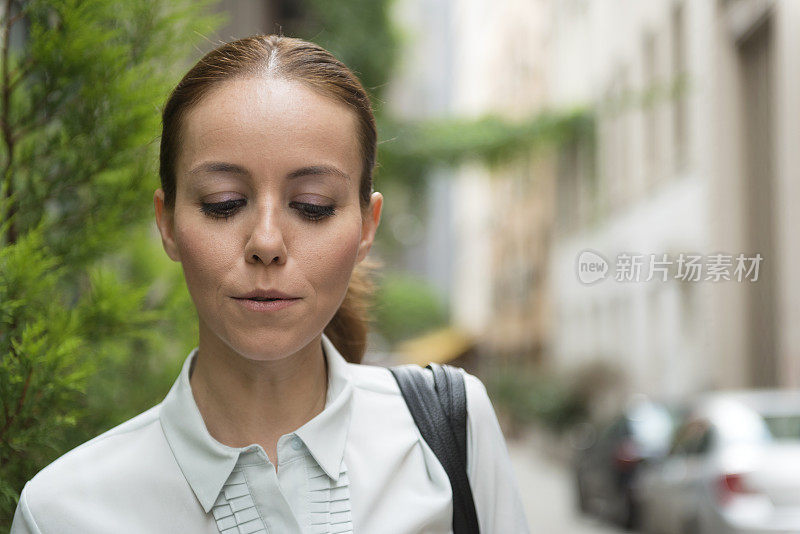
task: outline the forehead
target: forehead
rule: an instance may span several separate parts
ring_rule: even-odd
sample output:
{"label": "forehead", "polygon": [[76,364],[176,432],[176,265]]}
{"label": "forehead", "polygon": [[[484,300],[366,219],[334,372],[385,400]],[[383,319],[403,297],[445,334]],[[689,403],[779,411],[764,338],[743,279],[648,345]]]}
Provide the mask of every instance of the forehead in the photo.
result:
{"label": "forehead", "polygon": [[255,172],[268,169],[279,171],[311,163],[336,165],[355,178],[359,175],[360,159],[355,112],[344,104],[322,95],[299,82],[290,80],[258,77],[229,80],[216,87],[189,110],[183,121],[180,152],[177,164],[179,174],[201,161],[216,160],[245,165]]}

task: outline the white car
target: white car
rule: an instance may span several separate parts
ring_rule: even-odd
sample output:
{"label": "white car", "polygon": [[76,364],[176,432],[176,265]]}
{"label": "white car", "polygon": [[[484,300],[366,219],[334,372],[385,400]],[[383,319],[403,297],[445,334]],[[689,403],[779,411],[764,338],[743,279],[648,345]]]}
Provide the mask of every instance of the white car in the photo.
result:
{"label": "white car", "polygon": [[767,534],[800,534],[800,390],[763,390],[753,391],[709,393],[700,398],[676,432],[670,452],[666,457],[643,468],[635,483],[641,499],[642,526],[645,532],[655,534]]}

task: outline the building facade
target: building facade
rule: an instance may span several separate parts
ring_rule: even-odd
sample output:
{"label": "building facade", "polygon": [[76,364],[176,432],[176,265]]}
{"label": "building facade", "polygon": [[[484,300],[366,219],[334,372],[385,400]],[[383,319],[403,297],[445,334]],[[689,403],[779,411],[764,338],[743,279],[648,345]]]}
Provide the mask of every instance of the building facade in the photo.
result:
{"label": "building facade", "polygon": [[[672,399],[707,388],[798,386],[800,341],[792,324],[798,317],[798,285],[791,268],[798,255],[798,243],[790,235],[796,223],[800,160],[797,155],[800,66],[790,60],[799,48],[800,5],[790,1],[732,0],[654,0],[650,2],[573,0],[554,3],[548,100],[556,107],[588,101],[597,112],[595,154],[586,149],[562,150],[558,179],[558,199],[550,278],[554,331],[547,351],[551,362],[571,368],[599,358],[625,371],[630,389]],[[587,286],[579,280],[580,254],[587,249],[599,253],[609,264],[608,278]],[[736,280],[738,255],[759,267],[758,275]],[[684,276],[688,257],[700,256],[703,270],[698,280]],[[640,255],[641,276],[633,279],[629,268]]]}

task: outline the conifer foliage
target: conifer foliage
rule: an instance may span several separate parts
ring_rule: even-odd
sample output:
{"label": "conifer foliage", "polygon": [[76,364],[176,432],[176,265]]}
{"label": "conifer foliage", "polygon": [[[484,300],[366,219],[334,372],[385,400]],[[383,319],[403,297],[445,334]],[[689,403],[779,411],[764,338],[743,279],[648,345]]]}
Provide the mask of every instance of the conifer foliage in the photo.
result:
{"label": "conifer foliage", "polygon": [[139,353],[153,338],[153,330],[175,295],[135,275],[150,267],[137,260],[131,243],[141,243],[142,221],[152,219],[152,193],[157,185],[156,163],[160,106],[183,70],[194,44],[218,22],[206,15],[208,2],[184,0],[2,0],[0,7],[0,531],[8,528],[23,483],[67,448],[108,428],[115,404],[124,403],[118,391],[135,392],[141,385],[128,383],[130,376],[113,376],[91,403],[107,406],[105,417],[87,417],[87,389],[97,374],[147,362]]}

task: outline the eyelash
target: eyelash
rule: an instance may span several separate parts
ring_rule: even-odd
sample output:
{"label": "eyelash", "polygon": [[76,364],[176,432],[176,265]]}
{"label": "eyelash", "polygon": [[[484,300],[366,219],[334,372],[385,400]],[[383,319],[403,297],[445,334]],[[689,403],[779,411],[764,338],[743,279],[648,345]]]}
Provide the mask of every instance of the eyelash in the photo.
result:
{"label": "eyelash", "polygon": [[245,204],[245,200],[239,199],[237,200],[231,200],[215,203],[201,203],[201,212],[213,218],[226,220],[235,213],[238,208]]}
{"label": "eyelash", "polygon": [[318,222],[335,214],[335,207],[332,205],[321,205],[306,203],[293,202],[288,204],[299,211],[303,217],[310,221]]}
{"label": "eyelash", "polygon": [[[201,203],[200,211],[211,218],[226,220],[234,214],[242,206],[247,202],[242,199],[238,199],[214,203]],[[318,222],[335,214],[335,207],[312,204],[308,203],[293,202],[289,205],[294,208],[306,219],[313,222]]]}

